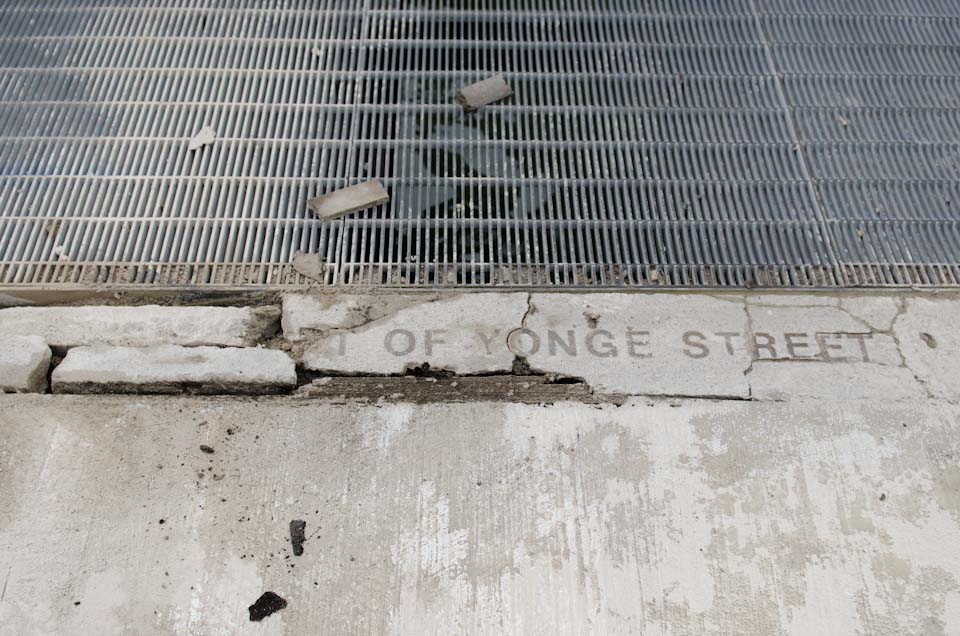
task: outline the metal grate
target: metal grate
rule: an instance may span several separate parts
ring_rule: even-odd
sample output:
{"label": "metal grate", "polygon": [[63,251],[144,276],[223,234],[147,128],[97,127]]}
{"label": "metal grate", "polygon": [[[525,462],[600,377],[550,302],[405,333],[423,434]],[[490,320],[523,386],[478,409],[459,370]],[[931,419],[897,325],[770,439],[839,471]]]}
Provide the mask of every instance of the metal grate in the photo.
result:
{"label": "metal grate", "polygon": [[[111,2],[2,0],[0,9],[0,284],[289,285],[312,283],[290,265],[297,252],[321,258],[320,283],[407,286],[562,286],[566,287],[952,285],[960,284],[960,4],[953,1],[681,0],[310,1],[134,0]],[[308,197],[370,178],[380,178],[393,196],[390,205],[327,224],[314,219],[304,205]],[[516,97],[465,116],[451,99],[457,88],[497,72],[505,74]],[[188,138],[208,123],[218,132],[217,143],[194,153],[187,149]]]}

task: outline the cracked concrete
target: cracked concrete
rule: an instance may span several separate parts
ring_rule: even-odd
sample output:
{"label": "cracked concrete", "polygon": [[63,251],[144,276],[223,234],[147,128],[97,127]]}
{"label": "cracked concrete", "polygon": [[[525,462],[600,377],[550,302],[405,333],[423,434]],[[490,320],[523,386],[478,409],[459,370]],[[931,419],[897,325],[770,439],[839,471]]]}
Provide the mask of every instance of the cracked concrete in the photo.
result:
{"label": "cracked concrete", "polygon": [[[333,403],[292,397],[261,399],[56,396],[0,396],[0,544],[0,636],[201,635],[298,635],[302,634],[572,636],[647,634],[953,636],[960,633],[960,437],[955,433],[960,407],[942,402],[817,401],[790,403],[638,399],[620,406],[568,404],[549,406],[479,403],[438,405]],[[260,623],[249,622],[247,607],[268,589],[288,600],[288,607]],[[307,521],[303,556],[290,553],[289,522]]]}
{"label": "cracked concrete", "polygon": [[[283,300],[283,337],[262,341],[249,355],[289,354],[302,362],[294,395],[275,398],[25,395],[0,397],[0,636],[72,634],[501,634],[546,635],[673,634],[952,636],[960,632],[960,442],[955,430],[960,417],[960,299],[954,294],[557,294],[523,293],[292,295]],[[261,623],[250,623],[246,608],[267,589],[289,600],[286,608]],[[307,520],[307,540],[301,557],[290,554],[289,522]],[[423,364],[459,375],[424,375]],[[143,365],[122,363],[124,373]]]}
{"label": "cracked concrete", "polygon": [[313,297],[287,297],[284,301],[282,322],[285,336],[299,344],[295,351],[306,370],[329,373],[401,374],[427,364],[431,369],[460,374],[507,373],[513,368],[514,356],[501,344],[512,326],[521,323],[528,306],[525,293],[452,295],[429,298],[405,296],[372,298],[352,296],[330,302]]}
{"label": "cracked concrete", "polygon": [[522,372],[583,379],[597,394],[668,395],[726,399],[803,400],[816,398],[906,400],[924,396],[960,400],[960,365],[955,363],[960,346],[951,324],[960,316],[960,302],[955,295],[853,294],[844,295],[750,294],[561,294],[537,292],[525,294],[467,294],[443,297],[410,295],[321,297],[291,296],[284,300],[284,332],[306,369],[321,373],[399,375],[424,365],[463,374]]}

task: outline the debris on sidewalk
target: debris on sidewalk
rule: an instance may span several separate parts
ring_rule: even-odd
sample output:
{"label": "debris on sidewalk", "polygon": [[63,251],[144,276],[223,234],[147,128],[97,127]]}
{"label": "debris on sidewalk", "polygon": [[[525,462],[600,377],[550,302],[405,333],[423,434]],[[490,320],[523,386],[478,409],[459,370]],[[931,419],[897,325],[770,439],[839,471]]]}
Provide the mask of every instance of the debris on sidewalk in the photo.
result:
{"label": "debris on sidewalk", "polygon": [[205,146],[213,143],[216,139],[216,133],[213,128],[209,126],[205,126],[198,132],[194,136],[190,141],[187,148],[191,151],[195,151]]}
{"label": "debris on sidewalk", "polygon": [[315,254],[298,252],[293,258],[291,264],[294,270],[299,274],[309,279],[320,282],[324,282],[325,272],[325,266],[319,254]]}
{"label": "debris on sidewalk", "polygon": [[464,87],[457,91],[455,98],[466,112],[473,112],[481,107],[513,95],[513,91],[500,74]]}
{"label": "debris on sidewalk", "polygon": [[379,206],[389,201],[389,196],[378,179],[366,182],[312,198],[307,201],[308,207],[320,218],[326,220],[333,220],[363,210]]}
{"label": "debris on sidewalk", "polygon": [[207,454],[212,454],[216,451],[210,446],[201,444],[199,448],[203,452]]}
{"label": "debris on sidewalk", "polygon": [[278,611],[287,607],[287,601],[272,591],[267,591],[259,597],[255,603],[248,607],[250,621],[254,622],[258,622]]}
{"label": "debris on sidewalk", "polygon": [[297,556],[301,556],[304,550],[303,545],[306,539],[305,536],[305,532],[306,522],[303,520],[292,520],[290,523],[290,537],[294,555]]}

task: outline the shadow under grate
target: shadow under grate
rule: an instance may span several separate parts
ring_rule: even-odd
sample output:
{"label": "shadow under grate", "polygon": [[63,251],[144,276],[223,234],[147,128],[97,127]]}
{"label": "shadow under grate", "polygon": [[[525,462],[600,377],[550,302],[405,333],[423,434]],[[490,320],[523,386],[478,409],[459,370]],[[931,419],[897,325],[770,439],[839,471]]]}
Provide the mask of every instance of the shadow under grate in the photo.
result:
{"label": "shadow under grate", "polygon": [[[953,36],[960,24],[960,10],[950,2],[859,3],[741,0],[714,7],[690,0],[571,2],[536,0],[477,3],[305,0],[280,3],[143,0],[114,3],[64,0],[54,3],[6,2],[0,10],[0,285],[106,284],[167,286],[368,285],[411,287],[472,286],[602,288],[645,287],[750,287],[939,286],[960,284],[960,66]],[[336,221],[320,222],[305,209],[306,198],[370,178],[380,178],[392,195],[390,205]],[[503,72],[516,97],[466,116],[451,100],[457,87]],[[191,153],[186,141],[205,124],[218,131],[215,144]],[[317,272],[308,279],[290,265],[297,253],[317,254]]]}

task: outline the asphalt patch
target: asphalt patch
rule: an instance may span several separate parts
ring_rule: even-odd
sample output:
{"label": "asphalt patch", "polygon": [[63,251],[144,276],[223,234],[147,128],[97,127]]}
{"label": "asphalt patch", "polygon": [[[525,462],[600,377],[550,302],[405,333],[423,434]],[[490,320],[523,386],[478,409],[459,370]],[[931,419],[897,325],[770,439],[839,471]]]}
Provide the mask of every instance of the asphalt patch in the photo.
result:
{"label": "asphalt patch", "polygon": [[287,601],[272,591],[267,591],[261,595],[253,605],[248,607],[250,621],[254,622],[258,622],[278,611],[284,609],[287,605]]}

